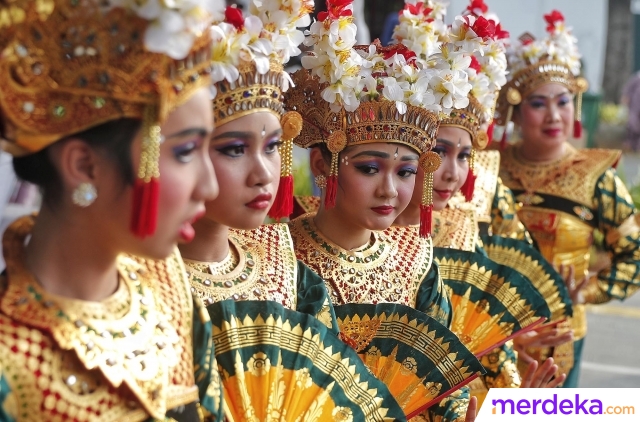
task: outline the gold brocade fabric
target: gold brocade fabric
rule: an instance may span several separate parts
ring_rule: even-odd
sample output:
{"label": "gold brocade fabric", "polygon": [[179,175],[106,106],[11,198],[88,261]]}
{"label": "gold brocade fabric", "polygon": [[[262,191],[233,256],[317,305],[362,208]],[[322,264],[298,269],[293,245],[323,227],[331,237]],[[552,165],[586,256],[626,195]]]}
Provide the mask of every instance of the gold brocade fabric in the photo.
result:
{"label": "gold brocade fabric", "polygon": [[446,208],[441,211],[433,211],[434,230],[433,239],[433,246],[473,252],[478,244],[479,237],[478,222],[476,218],[476,213],[474,209],[464,209],[470,207],[465,207],[461,206],[460,208]]}
{"label": "gold brocade fabric", "polygon": [[[587,275],[595,222],[602,231],[604,217],[614,223],[616,216],[599,215],[598,198],[593,197],[597,184],[607,170],[616,164],[620,157],[620,152],[600,149],[578,150],[565,143],[565,155],[555,162],[545,163],[528,162],[519,156],[520,143],[510,146],[503,152],[500,175],[505,184],[517,193],[516,199],[523,205],[517,214],[536,242],[543,256],[553,265],[574,265],[577,281]],[[586,335],[586,318],[584,306],[576,305],[571,323],[576,341],[582,338]],[[573,365],[572,351],[557,347],[554,355],[562,366],[560,371],[567,372]],[[552,198],[559,198],[575,205],[570,209],[558,209],[558,205],[544,206]],[[542,360],[549,354],[548,350],[539,350],[531,353],[538,354]],[[612,186],[610,191],[615,193]]]}
{"label": "gold brocade fabric", "polygon": [[297,257],[320,276],[324,281],[334,304],[357,303],[398,303],[415,308],[416,297],[420,284],[431,267],[432,261],[432,250],[431,239],[419,238],[416,227],[404,227],[394,226],[384,231],[373,233],[371,243],[366,247],[357,251],[348,251],[334,244],[322,236],[313,222],[313,214],[308,214],[289,222]]}
{"label": "gold brocade fabric", "polygon": [[185,259],[192,292],[203,300],[205,305],[226,299],[243,300],[269,300],[277,302],[289,309],[296,309],[297,290],[296,281],[298,276],[297,262],[287,224],[269,224],[250,231],[229,230],[230,255],[228,259],[220,263],[204,263]]}
{"label": "gold brocade fabric", "polygon": [[118,260],[120,282],[116,293],[101,302],[89,302],[55,296],[44,291],[24,265],[24,240],[35,223],[33,217],[25,217],[14,222],[5,233],[3,243],[7,265],[7,277],[2,284],[0,307],[0,368],[11,392],[4,402],[4,411],[13,411],[17,420],[50,421],[61,420],[142,421],[150,417],[164,420],[167,410],[199,401],[199,396],[194,377],[192,337],[193,305],[188,285],[183,276],[184,268],[177,253],[162,262],[120,256]]}
{"label": "gold brocade fabric", "polygon": [[[476,177],[475,186],[471,205],[475,208],[478,221],[487,223],[491,222],[492,208],[498,182],[498,175],[500,167],[500,155],[499,151],[491,150],[481,150],[475,152],[475,158],[474,165]],[[465,204],[465,199],[459,191],[449,202],[450,207]]]}

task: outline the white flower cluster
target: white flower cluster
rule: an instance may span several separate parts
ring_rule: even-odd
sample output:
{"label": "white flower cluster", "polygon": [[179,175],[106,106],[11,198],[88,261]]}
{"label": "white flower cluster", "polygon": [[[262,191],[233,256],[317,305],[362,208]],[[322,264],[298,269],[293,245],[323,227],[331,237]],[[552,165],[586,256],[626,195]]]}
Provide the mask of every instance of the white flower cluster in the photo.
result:
{"label": "white flower cluster", "polygon": [[329,12],[322,21],[314,22],[304,43],[314,47],[314,51],[302,59],[302,65],[319,78],[321,83],[329,83],[322,93],[324,100],[330,103],[332,110],[338,112],[342,107],[347,111],[355,111],[361,102],[381,100],[395,101],[396,107],[401,115],[406,112],[408,105],[424,108],[436,112],[449,113],[452,109],[466,107],[468,100],[467,96],[471,88],[466,71],[472,59],[459,51],[436,48],[437,53],[428,56],[423,52],[424,59],[419,56],[404,43],[390,48],[381,48],[377,45],[371,45],[366,49],[354,49],[356,30],[351,13],[351,2],[343,0],[334,0],[338,5],[332,9],[333,1],[328,2]]}
{"label": "white flower cluster", "polygon": [[571,33],[571,28],[566,27],[563,18],[550,22],[547,29],[549,36],[543,39],[537,40],[531,38],[526,38],[520,45],[512,47],[508,52],[508,59],[512,74],[540,61],[551,61],[565,65],[572,73],[576,77],[580,72],[580,55],[577,48],[577,40]]}
{"label": "white flower cluster", "polygon": [[[239,9],[232,8],[227,10],[227,16],[226,21],[217,23],[211,27],[213,41],[212,68],[212,81],[215,83],[226,79],[229,82],[235,82],[239,76],[238,66],[243,62],[248,63],[253,62],[259,74],[266,74],[270,68],[270,61],[274,60],[283,65],[289,61],[290,57],[300,54],[299,46],[304,39],[304,34],[298,27],[308,26],[310,22],[309,12],[313,11],[313,0],[251,0],[250,14],[244,18]],[[284,92],[288,89],[288,74],[284,71],[285,81]]]}
{"label": "white flower cluster", "polygon": [[185,58],[191,49],[196,38],[200,36],[208,29],[212,21],[224,10],[224,2],[220,0],[110,0],[106,5],[106,9],[117,8],[124,8],[132,11],[138,16],[150,22],[144,36],[145,47],[148,51],[165,54],[170,57],[177,60]]}
{"label": "white flower cluster", "polygon": [[[500,89],[507,83],[507,60],[505,43],[499,32],[498,22],[491,17],[490,19],[472,14],[468,14],[463,17],[457,17],[452,26],[450,38],[455,45],[463,50],[472,52],[472,64],[468,70],[470,82],[472,86],[471,93],[474,97],[483,107],[488,121],[492,120],[492,116]],[[477,34],[476,29],[481,35]]]}
{"label": "white flower cluster", "polygon": [[403,44],[423,59],[437,52],[443,35],[447,30],[444,20],[447,4],[441,1],[433,0],[425,2],[418,2],[415,0],[406,0],[405,7],[399,14],[399,23],[394,29],[393,38],[399,43]]}

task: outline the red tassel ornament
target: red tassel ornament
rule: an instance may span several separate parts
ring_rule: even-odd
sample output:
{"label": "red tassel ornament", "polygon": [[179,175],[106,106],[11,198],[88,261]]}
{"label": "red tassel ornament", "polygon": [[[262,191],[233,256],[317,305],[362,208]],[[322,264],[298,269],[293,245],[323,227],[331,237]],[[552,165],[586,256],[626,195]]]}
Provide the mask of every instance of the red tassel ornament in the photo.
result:
{"label": "red tassel ornament", "polygon": [[324,204],[325,209],[330,209],[336,206],[337,187],[337,175],[334,174],[328,177],[326,190]]}
{"label": "red tassel ornament", "polygon": [[470,166],[465,182],[461,188],[461,192],[465,198],[466,201],[469,202],[472,200],[474,192],[475,186],[476,176],[474,173],[472,168]]}
{"label": "red tassel ornament", "polygon": [[573,137],[577,139],[581,138],[582,134],[582,126],[581,121],[577,120],[574,120],[573,133]]}
{"label": "red tassel ornament", "polygon": [[150,105],[145,111],[143,119],[143,139],[140,163],[138,171],[138,177],[134,185],[130,229],[133,234],[141,238],[154,234],[157,224],[159,196],[159,169],[158,165],[161,139],[160,127],[157,122],[155,109]]}
{"label": "red tassel ornament", "polygon": [[431,237],[432,230],[433,208],[433,203],[428,205],[420,205],[420,224],[419,233],[420,237],[427,238]]}
{"label": "red tassel ornament", "polygon": [[508,139],[508,127],[505,125],[503,134],[501,140],[500,146],[500,150],[504,150],[506,148]]}
{"label": "red tassel ornament", "polygon": [[281,176],[276,197],[273,204],[268,213],[269,217],[275,220],[278,220],[289,217],[293,211],[293,189],[294,185],[293,180],[293,175]]}

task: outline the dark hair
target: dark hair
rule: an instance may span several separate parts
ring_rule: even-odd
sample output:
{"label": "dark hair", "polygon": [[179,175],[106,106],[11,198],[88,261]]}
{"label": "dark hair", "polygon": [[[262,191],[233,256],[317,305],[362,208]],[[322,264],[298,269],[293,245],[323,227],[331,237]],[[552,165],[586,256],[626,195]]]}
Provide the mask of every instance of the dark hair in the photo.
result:
{"label": "dark hair", "polygon": [[[141,125],[141,120],[129,118],[120,118],[69,136],[65,139],[77,138],[87,143],[92,149],[97,150],[113,161],[118,168],[123,185],[134,184],[134,173],[131,159],[130,146]],[[62,194],[62,183],[59,175],[50,158],[48,147],[36,153],[21,157],[13,157],[13,166],[16,174],[21,179],[39,186],[43,192],[43,201],[53,206],[60,198]]]}

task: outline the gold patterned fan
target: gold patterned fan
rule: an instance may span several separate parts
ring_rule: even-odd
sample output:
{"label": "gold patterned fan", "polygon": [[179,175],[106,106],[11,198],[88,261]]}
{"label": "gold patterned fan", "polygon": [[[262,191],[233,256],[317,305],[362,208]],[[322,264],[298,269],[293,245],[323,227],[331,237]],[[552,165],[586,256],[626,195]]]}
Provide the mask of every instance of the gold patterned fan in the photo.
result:
{"label": "gold patterned fan", "polygon": [[335,310],[343,341],[355,348],[364,362],[374,375],[385,383],[408,418],[416,415],[475,378],[484,371],[482,365],[451,331],[434,319],[421,312],[400,304],[385,303],[381,304],[348,304],[336,306]]}
{"label": "gold patterned fan", "polygon": [[529,280],[546,301],[551,312],[551,321],[560,321],[572,316],[572,302],[564,281],[561,276],[536,249],[518,240],[493,235],[482,237],[484,249],[491,260],[502,265],[514,268]]}
{"label": "gold patterned fan", "polygon": [[215,352],[222,380],[227,419],[237,422],[243,421],[286,422],[303,421],[307,422],[338,421],[387,421],[404,420],[404,414],[385,385],[371,374],[353,350],[342,342],[323,324],[311,316],[290,310],[275,302],[265,301],[227,301],[211,304],[207,309],[212,317]]}
{"label": "gold patterned fan", "polygon": [[479,358],[519,334],[534,328],[550,317],[550,311],[545,301],[527,279],[511,268],[497,264],[479,253],[461,251],[445,248],[434,248],[434,257],[439,266],[441,276],[449,293],[453,310],[453,322],[451,328],[468,348]]}

